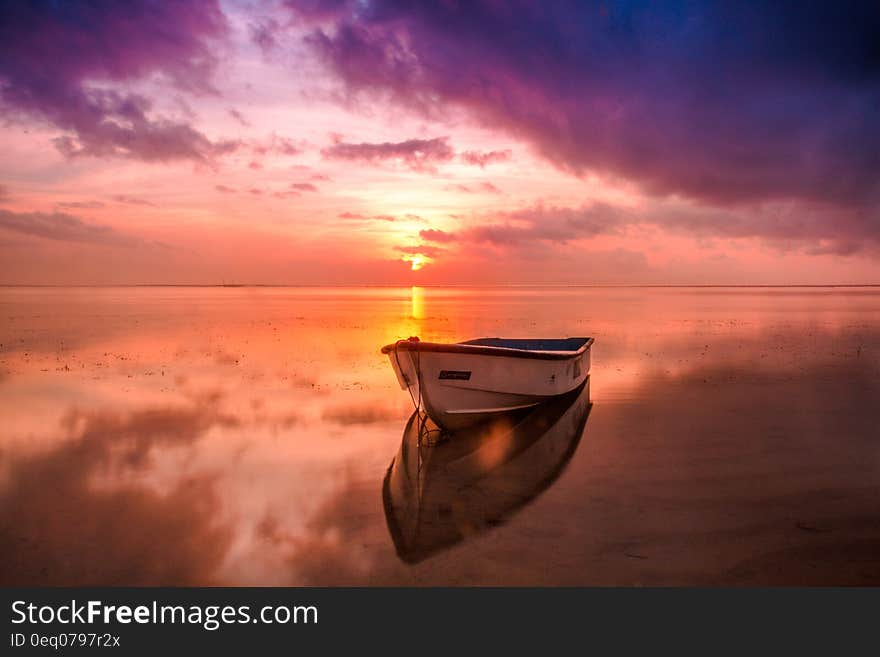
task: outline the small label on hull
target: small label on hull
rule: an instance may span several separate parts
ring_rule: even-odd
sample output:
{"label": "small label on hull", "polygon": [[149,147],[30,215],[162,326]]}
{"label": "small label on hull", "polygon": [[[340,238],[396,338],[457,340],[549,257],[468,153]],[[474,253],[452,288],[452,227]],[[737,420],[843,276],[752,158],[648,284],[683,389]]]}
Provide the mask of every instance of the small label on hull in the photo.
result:
{"label": "small label on hull", "polygon": [[439,375],[439,379],[444,380],[469,380],[471,376],[471,371],[460,371],[442,370]]}

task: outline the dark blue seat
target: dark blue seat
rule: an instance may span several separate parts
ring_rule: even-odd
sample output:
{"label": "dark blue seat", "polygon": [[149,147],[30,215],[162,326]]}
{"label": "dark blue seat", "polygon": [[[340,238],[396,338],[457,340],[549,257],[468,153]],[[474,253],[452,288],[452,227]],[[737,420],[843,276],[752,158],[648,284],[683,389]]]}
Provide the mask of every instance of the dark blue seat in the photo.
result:
{"label": "dark blue seat", "polygon": [[497,338],[482,338],[459,343],[465,345],[485,346],[534,351],[576,351],[585,344],[588,338],[582,337],[574,337],[561,339],[519,339]]}

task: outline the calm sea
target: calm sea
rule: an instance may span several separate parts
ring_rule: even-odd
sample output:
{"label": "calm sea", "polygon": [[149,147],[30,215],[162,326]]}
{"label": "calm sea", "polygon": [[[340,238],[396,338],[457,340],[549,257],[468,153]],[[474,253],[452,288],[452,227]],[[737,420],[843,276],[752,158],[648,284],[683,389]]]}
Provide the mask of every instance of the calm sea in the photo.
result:
{"label": "calm sea", "polygon": [[[520,288],[0,288],[0,584],[462,585],[511,584],[880,584],[880,288]],[[399,458],[413,404],[379,351],[381,345],[413,335],[438,342],[483,337],[595,337],[589,395],[537,418],[494,429],[494,435],[422,448],[406,465],[409,487],[385,479],[393,459]],[[521,445],[502,459],[485,445]]]}

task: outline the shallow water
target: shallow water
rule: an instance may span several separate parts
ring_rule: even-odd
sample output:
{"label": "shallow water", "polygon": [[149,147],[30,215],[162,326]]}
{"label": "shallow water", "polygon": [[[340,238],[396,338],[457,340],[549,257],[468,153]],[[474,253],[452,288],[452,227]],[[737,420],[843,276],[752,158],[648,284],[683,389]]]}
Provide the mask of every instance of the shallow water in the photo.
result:
{"label": "shallow water", "polygon": [[[0,310],[0,584],[248,584],[259,585],[488,584],[880,584],[880,288],[1,288]],[[437,521],[452,527],[456,540],[411,560],[397,554],[383,503],[383,479],[400,446],[413,407],[378,348],[410,334],[440,342],[484,336],[526,337],[588,335],[595,337],[588,418],[577,440],[553,438],[575,446],[549,478],[538,471],[542,459],[517,464],[502,476],[490,457],[476,476],[492,483],[474,494],[468,479],[438,487]],[[514,507],[492,516],[500,495],[509,495]],[[537,437],[535,450],[554,443]]]}

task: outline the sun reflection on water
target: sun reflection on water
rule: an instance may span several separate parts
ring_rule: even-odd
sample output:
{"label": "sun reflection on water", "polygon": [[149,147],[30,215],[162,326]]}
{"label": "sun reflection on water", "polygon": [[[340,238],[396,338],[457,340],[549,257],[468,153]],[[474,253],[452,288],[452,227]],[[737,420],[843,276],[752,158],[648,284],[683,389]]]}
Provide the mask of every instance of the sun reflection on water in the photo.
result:
{"label": "sun reflection on water", "polygon": [[[414,286],[383,288],[0,288],[0,434],[0,526],[9,530],[0,545],[0,584],[218,584],[283,585],[455,583],[594,584],[704,582],[707,575],[689,562],[718,561],[712,582],[866,582],[863,567],[877,541],[875,528],[862,523],[876,507],[877,462],[873,457],[877,398],[880,295],[877,291],[564,288],[447,288]],[[414,568],[400,561],[388,532],[380,484],[398,447],[413,401],[399,386],[381,346],[414,335],[435,343],[498,335],[530,337],[583,334],[597,337],[591,377],[596,414],[591,414],[589,439],[573,456],[560,481],[491,532],[477,532],[489,511],[517,498],[527,478],[565,454],[565,441],[512,442],[504,433],[489,435],[469,460],[450,459],[466,473],[509,465],[511,473],[462,503],[437,506],[437,527],[466,521],[469,541]],[[793,558],[813,550],[817,532],[796,527],[791,519],[824,529],[828,517],[848,548],[821,561]],[[636,534],[647,537],[633,554],[674,555],[696,527],[700,539],[683,558],[659,565],[646,581],[644,558],[627,558]],[[759,570],[733,570],[751,554],[770,554]],[[842,492],[816,507],[816,485]],[[770,478],[766,472],[788,472],[793,464],[811,476]],[[719,557],[731,534],[742,537],[739,548]],[[545,568],[547,551],[560,554],[555,570]],[[669,499],[708,502],[670,505]]]}
{"label": "sun reflection on water", "polygon": [[425,307],[424,288],[417,286],[412,286],[411,291],[411,315],[413,319],[424,319],[425,315]]}

